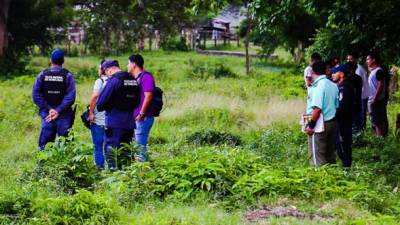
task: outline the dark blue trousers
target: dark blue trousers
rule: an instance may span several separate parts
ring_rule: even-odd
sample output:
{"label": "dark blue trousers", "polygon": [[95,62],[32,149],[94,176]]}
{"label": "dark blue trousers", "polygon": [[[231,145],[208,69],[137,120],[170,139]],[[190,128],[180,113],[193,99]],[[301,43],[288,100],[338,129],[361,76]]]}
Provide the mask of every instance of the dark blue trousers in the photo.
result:
{"label": "dark blue trousers", "polygon": [[338,120],[338,126],[336,140],[336,147],[338,155],[342,162],[343,167],[351,167],[352,163],[352,121],[342,121]]}
{"label": "dark blue trousers", "polygon": [[106,159],[110,170],[116,170],[115,153],[113,156],[113,148],[120,148],[122,143],[126,143],[128,144],[132,141],[134,133],[134,129],[112,128],[106,128],[105,132],[106,136],[105,143],[106,141],[105,151]]}
{"label": "dark blue trousers", "polygon": [[366,99],[362,99],[361,117],[361,129],[364,130],[365,130],[366,126],[367,119],[368,103],[368,98]]}
{"label": "dark blue trousers", "polygon": [[68,136],[68,131],[72,126],[72,117],[68,116],[70,117],[67,117],[59,118],[54,121],[48,122],[43,118],[42,117],[42,122],[40,135],[39,140],[39,146],[40,150],[44,150],[46,144],[50,142],[54,142],[56,137],[56,135],[65,137]]}

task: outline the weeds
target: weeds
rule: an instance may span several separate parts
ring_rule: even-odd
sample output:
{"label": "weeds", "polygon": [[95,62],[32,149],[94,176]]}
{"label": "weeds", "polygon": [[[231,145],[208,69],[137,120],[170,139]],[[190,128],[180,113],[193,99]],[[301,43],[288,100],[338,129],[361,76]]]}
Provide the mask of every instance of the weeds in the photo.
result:
{"label": "weeds", "polygon": [[37,168],[33,171],[29,170],[25,171],[24,175],[20,178],[20,183],[33,182],[40,186],[45,186],[58,192],[74,193],[81,188],[92,188],[92,186],[97,179],[97,170],[93,162],[93,152],[91,144],[80,143],[73,139],[73,134],[67,138],[60,138],[54,143],[47,145],[44,151],[38,153],[37,162]]}
{"label": "weeds", "polygon": [[239,137],[225,132],[219,132],[213,131],[207,130],[209,131],[199,131],[187,136],[186,139],[189,143],[192,143],[198,145],[222,145],[237,146],[241,144],[241,141]]}
{"label": "weeds", "polygon": [[[157,81],[166,91],[171,105],[157,120],[152,130],[150,143],[151,161],[143,163],[132,161],[137,150],[132,144],[114,151],[120,170],[112,173],[106,171],[98,172],[93,162],[93,147],[90,141],[90,133],[77,121],[74,126],[75,136],[50,144],[44,152],[37,153],[37,140],[40,124],[36,109],[31,100],[30,92],[36,74],[5,80],[0,83],[0,159],[0,223],[5,224],[102,224],[123,223],[126,216],[129,223],[146,224],[242,224],[244,211],[264,203],[272,204],[283,199],[289,199],[290,203],[310,213],[321,210],[333,216],[332,223],[380,223],[395,224],[399,217],[400,199],[398,190],[400,173],[399,164],[399,141],[391,136],[384,139],[376,139],[367,133],[356,138],[354,149],[354,165],[351,171],[344,171],[336,165],[316,169],[310,168],[307,162],[307,140],[297,124],[297,115],[303,111],[306,93],[302,76],[291,69],[270,70],[267,64],[261,62],[252,69],[252,76],[244,76],[244,61],[238,58],[202,56],[190,53],[145,52],[146,68],[155,74]],[[78,105],[86,105],[90,96],[99,57],[66,58],[66,67],[77,76]],[[47,66],[47,58],[34,58],[31,63],[31,71],[39,71]],[[303,221],[275,219],[265,223],[299,223]],[[342,205],[324,209],[325,205],[340,198]],[[388,108],[391,114],[397,112],[399,103],[395,102]],[[126,61],[127,56],[115,57],[122,62]],[[351,205],[353,209],[347,210],[346,205]]]}
{"label": "weeds", "polygon": [[197,62],[191,59],[189,59],[188,63],[189,67],[188,74],[189,78],[203,79],[207,79],[211,77],[218,79],[218,78],[227,77],[236,77],[237,75],[233,72],[232,72],[230,68],[226,67],[222,62],[218,62],[214,64],[210,64],[201,62]]}

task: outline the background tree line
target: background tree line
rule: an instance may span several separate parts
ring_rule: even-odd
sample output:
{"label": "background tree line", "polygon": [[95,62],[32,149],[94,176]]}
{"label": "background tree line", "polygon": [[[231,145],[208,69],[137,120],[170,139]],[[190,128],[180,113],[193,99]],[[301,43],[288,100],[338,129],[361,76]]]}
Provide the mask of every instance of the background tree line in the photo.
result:
{"label": "background tree line", "polygon": [[31,55],[33,46],[38,46],[42,52],[46,52],[58,40],[66,37],[55,35],[52,29],[67,28],[74,19],[80,21],[85,31],[85,38],[84,42],[87,49],[96,54],[117,54],[134,50],[137,42],[141,36],[149,36],[156,28],[161,34],[161,42],[165,43],[176,36],[182,27],[192,27],[197,23],[213,16],[220,10],[229,4],[235,4],[246,8],[246,19],[243,23],[239,32],[245,39],[246,50],[250,41],[262,47],[264,53],[271,53],[278,47],[282,46],[292,54],[295,62],[299,63],[303,61],[306,54],[316,51],[327,57],[337,55],[342,57],[349,52],[358,52],[363,55],[370,51],[374,51],[381,55],[387,64],[400,64],[400,42],[396,40],[400,32],[400,16],[400,2],[392,0],[375,0],[371,1],[353,0],[228,0],[183,0],[178,2],[171,0],[88,0],[84,1],[72,0],[0,0],[0,70],[7,71],[23,68],[24,64],[19,62],[24,61],[25,57]]}

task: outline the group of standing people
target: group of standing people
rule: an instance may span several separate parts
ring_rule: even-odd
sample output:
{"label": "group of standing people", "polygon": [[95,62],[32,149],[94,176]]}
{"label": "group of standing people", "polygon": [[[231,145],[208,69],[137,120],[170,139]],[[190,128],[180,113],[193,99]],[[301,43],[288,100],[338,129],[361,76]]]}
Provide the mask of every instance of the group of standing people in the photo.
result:
{"label": "group of standing people", "polygon": [[[388,122],[387,113],[389,74],[381,65],[378,56],[372,53],[368,54],[366,58],[366,63],[369,73],[357,62],[358,56],[353,53],[347,55],[347,60],[346,64],[340,64],[340,59],[336,57],[328,63],[323,61],[319,53],[313,53],[309,64],[304,72],[304,78],[308,93],[306,114],[303,115],[304,131],[308,134],[309,150],[312,164],[316,166],[336,162],[336,152],[342,161],[344,167],[350,167],[352,163],[352,137],[366,128],[367,112],[369,113],[371,127],[377,137],[387,136],[388,131]],[[99,77],[95,82],[90,100],[89,111],[90,128],[94,145],[94,155],[95,163],[99,170],[104,170],[106,161],[110,170],[116,170],[116,163],[112,154],[114,149],[120,148],[123,143],[130,143],[134,138],[141,151],[136,155],[139,161],[147,161],[147,145],[149,134],[154,122],[154,117],[158,116],[160,108],[155,108],[154,101],[154,94],[156,89],[154,76],[144,69],[144,58],[137,53],[128,58],[127,71],[123,71],[116,60],[101,60],[98,71]],[[32,92],[33,101],[39,108],[39,114],[42,120],[42,125],[39,140],[39,147],[42,151],[48,142],[53,142],[56,136],[68,136],[68,131],[72,126],[75,113],[71,106],[75,103],[76,93],[75,83],[72,73],[62,67],[64,60],[64,54],[62,50],[56,48],[51,54],[51,66],[40,73],[36,79]]]}
{"label": "group of standing people", "polygon": [[[89,114],[90,128],[94,145],[94,161],[99,170],[104,170],[106,161],[110,170],[116,170],[116,163],[112,154],[114,149],[121,147],[123,143],[129,144],[134,138],[140,151],[137,155],[139,161],[147,161],[147,145],[150,131],[154,122],[154,117],[158,115],[153,106],[153,93],[156,89],[154,76],[144,69],[144,58],[137,53],[128,57],[127,72],[121,69],[117,60],[102,60],[98,71],[99,77],[95,82],[89,106]],[[72,109],[76,96],[75,82],[72,74],[62,66],[64,62],[64,54],[62,50],[56,49],[50,54],[51,66],[40,73],[35,82],[32,92],[33,101],[39,108],[39,114],[42,120],[42,126],[39,141],[39,147],[42,151],[48,142],[54,142],[56,136],[68,136],[68,130],[73,126],[74,113]]]}
{"label": "group of standing people", "polygon": [[319,166],[329,163],[336,163],[336,153],[342,161],[343,167],[351,167],[352,163],[352,141],[353,135],[357,135],[362,131],[366,129],[367,119],[367,111],[369,115],[371,127],[375,135],[379,137],[387,136],[388,130],[387,106],[389,94],[388,89],[390,76],[386,69],[381,66],[378,56],[373,53],[369,53],[366,58],[366,64],[369,72],[357,61],[358,57],[354,52],[347,55],[347,62],[341,65],[339,57],[334,57],[331,61],[327,62],[322,61],[322,57],[317,53],[313,53],[309,63],[304,72],[304,78],[308,93],[307,100],[307,107],[306,112],[303,116],[304,130],[308,135],[310,161],[312,165]]}

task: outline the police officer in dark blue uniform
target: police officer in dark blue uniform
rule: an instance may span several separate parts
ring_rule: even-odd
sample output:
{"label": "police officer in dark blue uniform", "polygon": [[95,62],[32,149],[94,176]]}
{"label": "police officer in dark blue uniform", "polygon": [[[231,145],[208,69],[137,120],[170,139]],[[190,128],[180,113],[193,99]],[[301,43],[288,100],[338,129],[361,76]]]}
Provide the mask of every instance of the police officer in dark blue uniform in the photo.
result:
{"label": "police officer in dark blue uniform", "polygon": [[102,92],[101,92],[97,102],[97,107],[98,111],[106,111],[106,121],[105,140],[106,144],[105,149],[105,155],[107,160],[108,166],[110,170],[115,170],[115,162],[112,156],[112,148],[120,148],[122,143],[131,143],[134,133],[135,123],[135,119],[133,116],[133,110],[138,106],[140,101],[139,96],[139,87],[136,79],[127,72],[121,70],[119,67],[118,61],[114,60],[107,60],[102,64],[102,68],[106,75],[110,77]]}
{"label": "police officer in dark blue uniform", "polygon": [[339,107],[336,112],[336,117],[338,124],[338,134],[336,140],[336,147],[338,155],[342,161],[343,167],[350,167],[352,163],[352,129],[353,115],[355,96],[355,88],[352,81],[349,76],[349,71],[347,65],[340,65],[332,69],[332,75],[333,81],[337,83],[339,91]]}
{"label": "police officer in dark blue uniform", "polygon": [[75,81],[72,74],[66,69],[62,67],[64,60],[64,55],[63,51],[59,49],[55,49],[51,54],[51,66],[40,73],[35,81],[32,92],[32,97],[33,101],[39,108],[39,115],[42,119],[42,123],[39,141],[39,146],[40,150],[43,150],[48,142],[54,142],[56,135],[61,136],[68,136],[68,131],[72,126],[74,113],[71,106],[74,104],[76,96]]}

